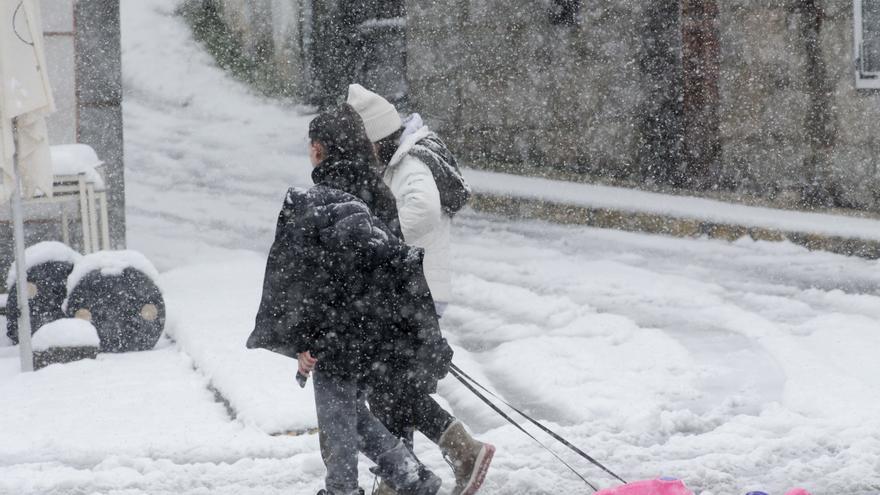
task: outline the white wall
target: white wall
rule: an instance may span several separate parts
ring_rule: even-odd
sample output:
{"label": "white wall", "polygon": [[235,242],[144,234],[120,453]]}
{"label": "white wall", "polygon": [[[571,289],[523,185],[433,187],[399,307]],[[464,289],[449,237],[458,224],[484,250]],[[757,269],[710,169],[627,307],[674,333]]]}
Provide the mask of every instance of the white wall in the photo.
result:
{"label": "white wall", "polygon": [[53,145],[77,142],[77,119],[75,81],[75,47],[74,0],[41,0],[41,9],[48,71],[57,109],[48,119],[50,141]]}

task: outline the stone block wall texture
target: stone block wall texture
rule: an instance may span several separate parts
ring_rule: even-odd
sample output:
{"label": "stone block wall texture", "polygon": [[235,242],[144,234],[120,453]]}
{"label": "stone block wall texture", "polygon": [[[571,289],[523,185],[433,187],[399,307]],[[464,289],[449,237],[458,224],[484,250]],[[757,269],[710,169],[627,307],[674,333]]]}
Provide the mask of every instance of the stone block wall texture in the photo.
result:
{"label": "stone block wall texture", "polygon": [[[465,159],[561,167],[568,170],[645,182],[670,182],[680,165],[681,129],[681,25],[676,13],[679,2],[636,2],[620,0],[583,1],[578,25],[554,25],[547,14],[551,0],[508,2],[497,0],[407,0],[409,100],[447,137]],[[717,186],[802,205],[810,190],[821,192],[821,204],[880,211],[880,133],[876,132],[880,109],[880,91],[856,90],[853,69],[853,3],[845,0],[719,0],[717,24],[720,50],[719,103],[721,153]]]}
{"label": "stone block wall texture", "polygon": [[639,112],[651,90],[642,77],[638,62],[642,45],[639,31],[643,23],[645,3],[616,0],[601,0],[584,7],[579,25],[553,24],[548,1],[455,0],[407,0],[408,74],[411,104],[437,126],[466,159],[506,162],[552,163],[597,172],[617,174],[631,170],[636,158],[636,134]]}
{"label": "stone block wall texture", "polygon": [[827,173],[833,184],[838,184],[840,197],[855,207],[880,211],[880,91],[855,88],[853,42],[853,15],[852,2],[841,0],[824,1],[826,16],[821,38],[822,55],[827,67],[832,113],[837,132],[834,145],[827,158]]}
{"label": "stone block wall texture", "polygon": [[800,32],[800,15],[786,2],[742,2],[719,2],[719,22],[721,58],[720,92],[721,96],[721,128],[723,173],[730,181],[763,193],[773,194],[777,188],[792,189],[799,185],[807,149],[804,127],[809,101],[806,84],[807,64]]}
{"label": "stone block wall texture", "polygon": [[[796,197],[814,181],[820,183],[835,205],[880,211],[880,141],[877,130],[880,117],[880,92],[855,89],[853,42],[853,2],[840,0],[815,0],[814,10],[804,7],[808,2],[793,0],[769,2],[743,1],[719,2],[720,43],[722,54],[721,79],[723,166],[726,175],[746,189],[770,196],[780,194]],[[829,142],[815,150],[811,149],[808,117],[814,111],[823,113]],[[819,56],[818,62],[809,60],[808,41],[804,36],[805,24],[817,23],[818,19],[816,48]],[[810,94],[821,88],[819,97]],[[816,166],[810,167],[811,154]]]}
{"label": "stone block wall texture", "polygon": [[[467,161],[487,161],[509,167],[552,167],[593,177],[620,178],[638,183],[699,184],[681,178],[690,173],[682,157],[688,137],[683,127],[687,120],[683,80],[681,0],[599,0],[581,3],[577,23],[555,23],[551,11],[558,0],[405,0],[408,106],[422,113]],[[720,156],[706,168],[713,174],[702,186],[761,196],[793,205],[840,206],[880,211],[880,133],[876,132],[880,109],[880,90],[856,90],[853,67],[853,2],[843,0],[705,0],[717,6],[716,22],[720,61],[717,78]],[[308,60],[340,55],[349,64],[355,56],[334,45],[336,24],[352,21],[347,0],[218,0],[227,24],[242,35],[244,47],[256,54],[267,48],[290,80],[331,96],[344,93],[345,77],[352,70],[309,67]],[[315,20],[314,31],[303,32],[303,15]],[[356,4],[365,12],[375,8],[373,0]]]}

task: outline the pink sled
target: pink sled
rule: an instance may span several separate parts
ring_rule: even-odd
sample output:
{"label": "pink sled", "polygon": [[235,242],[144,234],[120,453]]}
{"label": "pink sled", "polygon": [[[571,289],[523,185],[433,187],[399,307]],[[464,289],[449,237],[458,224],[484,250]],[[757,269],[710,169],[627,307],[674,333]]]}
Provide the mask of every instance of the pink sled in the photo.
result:
{"label": "pink sled", "polygon": [[[681,480],[670,478],[661,478],[657,479],[639,481],[612,488],[601,490],[594,495],[695,495],[685,485]],[[786,493],[786,495],[810,495],[807,491],[801,488],[795,488]]]}

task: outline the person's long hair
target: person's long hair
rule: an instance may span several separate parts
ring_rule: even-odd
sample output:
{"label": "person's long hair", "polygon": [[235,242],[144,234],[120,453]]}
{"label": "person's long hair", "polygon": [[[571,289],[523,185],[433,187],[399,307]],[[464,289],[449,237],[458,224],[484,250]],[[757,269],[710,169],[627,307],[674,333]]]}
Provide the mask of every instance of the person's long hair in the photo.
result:
{"label": "person's long hair", "polygon": [[387,167],[390,163],[400,144],[400,139],[404,130],[401,126],[397,131],[375,143],[377,150],[378,159],[382,167]]}
{"label": "person's long hair", "polygon": [[374,214],[385,223],[394,235],[403,239],[394,195],[383,181],[379,172],[379,162],[371,142],[367,136],[361,117],[349,104],[343,104],[336,108],[321,114],[311,121],[309,128],[309,137],[312,141],[321,143],[325,147],[326,157],[312,170],[312,178],[316,184],[321,183],[349,193],[363,200]]}
{"label": "person's long hair", "polygon": [[320,142],[324,147],[326,155],[324,160],[361,162],[369,164],[373,168],[378,167],[378,161],[372,144],[367,135],[362,119],[350,104],[344,103],[334,109],[321,113],[309,123],[309,139],[313,142]]}

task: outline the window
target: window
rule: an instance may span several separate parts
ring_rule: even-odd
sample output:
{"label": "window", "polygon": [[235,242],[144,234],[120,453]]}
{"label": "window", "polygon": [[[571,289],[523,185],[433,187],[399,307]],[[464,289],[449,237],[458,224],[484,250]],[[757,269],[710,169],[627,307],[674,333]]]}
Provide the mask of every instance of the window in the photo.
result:
{"label": "window", "polygon": [[856,61],[856,88],[875,88],[880,89],[880,0],[854,0],[854,20],[855,24],[854,41],[854,46]]}
{"label": "window", "polygon": [[580,11],[581,4],[581,0],[552,0],[549,14],[551,23],[557,25],[577,25]]}

